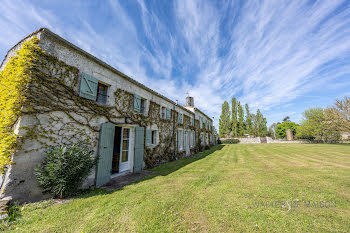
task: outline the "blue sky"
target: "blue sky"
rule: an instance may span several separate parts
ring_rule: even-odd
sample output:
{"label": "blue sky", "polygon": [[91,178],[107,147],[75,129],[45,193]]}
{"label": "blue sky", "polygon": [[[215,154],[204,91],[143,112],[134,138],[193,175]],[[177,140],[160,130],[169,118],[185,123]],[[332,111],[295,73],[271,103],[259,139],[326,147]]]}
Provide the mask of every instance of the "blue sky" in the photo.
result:
{"label": "blue sky", "polygon": [[335,99],[350,95],[350,1],[331,0],[327,1],[272,1],[201,1],[189,0],[167,1],[136,0],[122,1],[62,1],[36,0],[30,1],[0,0],[0,57],[3,58],[8,50],[22,38],[41,27],[46,27],[128,75],[172,99],[183,103],[187,92],[195,98],[195,105],[215,119],[216,125],[221,112],[221,104],[235,96],[243,103],[248,103],[252,112],[260,108],[270,124],[277,121],[281,121],[283,117],[289,115],[293,121],[299,121],[304,110],[313,106],[325,107],[332,104]]}

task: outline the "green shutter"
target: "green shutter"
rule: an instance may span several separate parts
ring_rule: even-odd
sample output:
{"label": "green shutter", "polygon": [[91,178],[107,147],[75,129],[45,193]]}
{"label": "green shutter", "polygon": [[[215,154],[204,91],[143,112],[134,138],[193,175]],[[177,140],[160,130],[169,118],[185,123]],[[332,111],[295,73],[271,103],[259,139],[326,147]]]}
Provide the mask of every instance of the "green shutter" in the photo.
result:
{"label": "green shutter", "polygon": [[79,94],[81,97],[92,100],[96,100],[97,95],[98,81],[97,79],[92,76],[85,73],[81,73],[80,91]]}
{"label": "green shutter", "polygon": [[187,131],[184,131],[183,142],[183,148],[186,149],[187,147]]}
{"label": "green shutter", "polygon": [[171,112],[169,108],[166,108],[166,119],[171,120]]}
{"label": "green shutter", "polygon": [[179,151],[180,149],[180,143],[179,145],[180,137],[180,130],[177,130],[177,147]]}
{"label": "green shutter", "polygon": [[142,127],[136,127],[135,130],[135,138],[134,157],[134,168],[133,170],[134,172],[141,171],[143,167],[143,163],[144,145],[144,128]]}
{"label": "green shutter", "polygon": [[146,131],[146,146],[150,146],[152,143],[152,130],[148,129]]}
{"label": "green shutter", "polygon": [[141,97],[138,95],[134,94],[134,111],[141,112]]}
{"label": "green shutter", "polygon": [[96,176],[96,185],[97,187],[101,186],[105,184],[110,180],[112,165],[113,149],[114,145],[114,141],[115,127],[113,124],[109,123],[104,123],[103,125],[102,123],[99,139],[99,143],[98,154],[99,158],[97,167]]}
{"label": "green shutter", "polygon": [[193,135],[193,145],[196,146],[196,142],[195,135],[196,135],[194,130]]}

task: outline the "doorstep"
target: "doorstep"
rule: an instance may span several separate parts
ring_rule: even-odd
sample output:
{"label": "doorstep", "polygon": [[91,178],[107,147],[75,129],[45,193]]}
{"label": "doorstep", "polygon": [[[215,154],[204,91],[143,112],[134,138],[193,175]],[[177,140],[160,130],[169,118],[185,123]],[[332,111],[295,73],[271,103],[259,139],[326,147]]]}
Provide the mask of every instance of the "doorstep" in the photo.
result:
{"label": "doorstep", "polygon": [[120,189],[127,185],[131,184],[140,180],[152,174],[153,172],[149,170],[143,170],[139,172],[129,173],[125,173],[112,178],[109,182],[101,187],[100,188],[105,190],[107,191],[111,191]]}

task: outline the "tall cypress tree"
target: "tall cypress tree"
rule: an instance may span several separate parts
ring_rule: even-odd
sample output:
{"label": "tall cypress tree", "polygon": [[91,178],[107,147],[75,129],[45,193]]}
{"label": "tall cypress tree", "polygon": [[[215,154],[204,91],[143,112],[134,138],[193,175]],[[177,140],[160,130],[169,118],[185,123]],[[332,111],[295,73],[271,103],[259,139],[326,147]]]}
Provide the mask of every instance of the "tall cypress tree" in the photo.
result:
{"label": "tall cypress tree", "polygon": [[219,133],[220,137],[223,137],[227,135],[230,131],[231,124],[231,120],[230,118],[231,116],[230,111],[230,107],[227,101],[225,101],[222,105],[222,114],[220,115],[219,124]]}
{"label": "tall cypress tree", "polygon": [[245,106],[246,114],[246,133],[250,135],[252,134],[252,120],[251,115],[250,113],[248,104],[246,102]]}
{"label": "tall cypress tree", "polygon": [[237,101],[235,97],[233,97],[232,100],[232,123],[231,121],[232,125],[232,136],[237,137],[237,133],[238,129],[237,128],[238,124],[237,115]]}
{"label": "tall cypress tree", "polygon": [[258,109],[256,114],[257,132],[257,136],[266,136],[267,133],[266,118],[264,118],[260,110]]}
{"label": "tall cypress tree", "polygon": [[239,136],[243,136],[244,132],[244,113],[242,105],[241,105],[239,101],[238,104],[238,134]]}

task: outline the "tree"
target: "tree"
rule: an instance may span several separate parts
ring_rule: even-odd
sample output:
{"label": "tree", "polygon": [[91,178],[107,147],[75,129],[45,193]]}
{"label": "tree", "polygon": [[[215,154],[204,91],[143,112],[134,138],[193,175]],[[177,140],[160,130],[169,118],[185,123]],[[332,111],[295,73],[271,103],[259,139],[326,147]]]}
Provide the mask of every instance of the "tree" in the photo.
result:
{"label": "tree", "polygon": [[257,137],[262,137],[267,135],[267,128],[266,124],[267,124],[266,118],[264,118],[260,110],[258,109],[256,114],[251,114],[252,126],[252,134]]}
{"label": "tree", "polygon": [[246,102],[245,106],[246,114],[246,133],[250,135],[251,133],[252,135],[252,122],[251,115],[250,113],[248,104]]}
{"label": "tree", "polygon": [[230,129],[231,124],[230,115],[231,117],[230,111],[230,107],[227,101],[225,101],[222,105],[222,114],[220,115],[219,124],[219,133],[220,137],[223,137],[230,133]]}
{"label": "tree", "polygon": [[237,133],[238,129],[237,128],[238,124],[237,115],[237,101],[235,97],[233,97],[232,100],[232,136],[237,137]]}
{"label": "tree", "polygon": [[335,128],[329,127],[335,122],[331,119],[327,120],[326,117],[325,110],[321,108],[311,108],[304,111],[302,121],[300,125],[297,129],[297,134],[295,135],[299,138],[312,140],[323,141],[325,142],[330,141],[335,141],[339,140],[340,136],[339,131]]}
{"label": "tree", "polygon": [[260,110],[258,108],[256,115],[257,132],[257,136],[261,137],[266,136],[267,132],[267,128],[266,123],[267,125],[266,118],[264,118]]}
{"label": "tree", "polygon": [[290,118],[291,117],[287,116],[285,117],[284,117],[282,121],[285,122],[290,122]]}
{"label": "tree", "polygon": [[286,131],[287,129],[291,129],[294,136],[296,134],[297,126],[298,126],[295,122],[285,121],[282,123],[277,125],[276,128],[276,136],[279,138],[285,138],[286,136]]}
{"label": "tree", "polygon": [[268,136],[274,138],[272,139],[276,139],[276,131],[277,123],[273,123],[273,125],[272,123],[268,130]]}
{"label": "tree", "polygon": [[345,97],[344,100],[336,100],[335,105],[331,107],[326,108],[325,111],[325,117],[328,127],[328,129],[334,130],[340,132],[350,132],[350,97]]}
{"label": "tree", "polygon": [[243,136],[244,134],[244,113],[242,105],[241,105],[239,101],[238,104],[238,134],[239,136]]}

